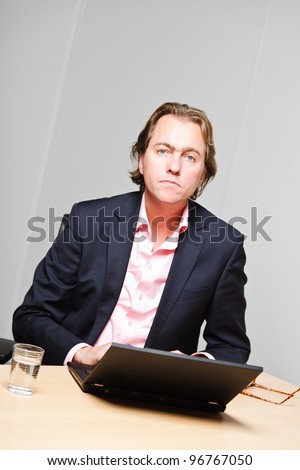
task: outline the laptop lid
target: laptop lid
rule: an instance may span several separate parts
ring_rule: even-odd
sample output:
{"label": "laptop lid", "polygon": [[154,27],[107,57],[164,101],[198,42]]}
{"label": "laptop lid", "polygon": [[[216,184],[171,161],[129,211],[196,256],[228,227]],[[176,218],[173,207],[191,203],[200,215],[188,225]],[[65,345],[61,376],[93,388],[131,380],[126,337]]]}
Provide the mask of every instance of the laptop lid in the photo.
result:
{"label": "laptop lid", "polygon": [[113,343],[101,360],[93,367],[73,362],[68,363],[69,370],[83,391],[105,396],[119,396],[147,401],[151,401],[183,407],[221,411],[226,410],[226,405],[263,371],[262,367],[201,358],[181,354],[146,348],[138,348],[124,344]]}

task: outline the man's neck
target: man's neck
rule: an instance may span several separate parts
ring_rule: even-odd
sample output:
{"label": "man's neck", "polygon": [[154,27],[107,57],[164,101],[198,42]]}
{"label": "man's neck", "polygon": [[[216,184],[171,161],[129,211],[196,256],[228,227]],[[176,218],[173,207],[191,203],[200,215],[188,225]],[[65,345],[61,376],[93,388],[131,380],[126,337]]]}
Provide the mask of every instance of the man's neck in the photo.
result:
{"label": "man's neck", "polygon": [[165,240],[167,238],[172,235],[175,230],[177,230],[180,224],[183,212],[186,206],[187,202],[178,205],[165,203],[155,200],[155,201],[146,194],[145,195],[145,206],[148,220],[151,230],[152,238],[155,243],[156,247],[160,246]]}

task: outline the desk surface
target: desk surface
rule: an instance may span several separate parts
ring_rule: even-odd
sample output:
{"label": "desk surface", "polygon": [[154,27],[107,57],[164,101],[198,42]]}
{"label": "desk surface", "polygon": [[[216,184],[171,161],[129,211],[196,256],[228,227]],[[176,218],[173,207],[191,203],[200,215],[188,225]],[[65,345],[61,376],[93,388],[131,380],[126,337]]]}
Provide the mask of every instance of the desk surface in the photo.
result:
{"label": "desk surface", "polygon": [[[0,369],[0,412],[1,416],[0,439],[0,449],[64,449],[91,449],[145,450],[176,449],[180,450],[197,449],[300,449],[300,392],[284,404],[276,405],[243,395],[239,395],[228,404],[225,413],[196,412],[191,411],[181,412],[175,409],[152,406],[143,407],[127,402],[113,402],[82,392],[65,366],[42,366],[39,374],[35,393],[29,397],[16,396],[7,390],[7,385],[10,367],[4,364]],[[293,386],[263,372],[260,377],[260,382],[278,389],[292,391]]]}

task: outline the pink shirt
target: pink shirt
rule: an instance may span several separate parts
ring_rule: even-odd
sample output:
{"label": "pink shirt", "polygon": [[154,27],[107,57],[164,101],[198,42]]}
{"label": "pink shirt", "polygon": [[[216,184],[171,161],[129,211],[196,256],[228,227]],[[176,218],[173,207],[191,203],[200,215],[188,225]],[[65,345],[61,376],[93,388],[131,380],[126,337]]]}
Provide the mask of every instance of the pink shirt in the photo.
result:
{"label": "pink shirt", "polygon": [[117,304],[107,324],[94,346],[97,346],[111,342],[117,342],[143,348],[152,324],[166,282],[177,245],[179,234],[187,228],[188,206],[184,210],[179,227],[165,242],[153,251],[153,244],[145,207],[144,197],[143,195],[135,236],[124,282]]}
{"label": "pink shirt", "polygon": [[[112,314],[104,329],[93,346],[98,346],[112,342],[127,344],[138,347],[143,347],[150,330],[168,275],[178,243],[179,234],[188,228],[188,203],[184,210],[179,226],[167,240],[154,251],[150,228],[146,212],[145,203],[143,194],[137,226],[130,257],[123,285],[118,301]],[[71,349],[65,359],[64,364],[71,361],[76,351],[83,347],[87,343],[79,343]],[[213,358],[209,353],[194,353],[198,355]]]}

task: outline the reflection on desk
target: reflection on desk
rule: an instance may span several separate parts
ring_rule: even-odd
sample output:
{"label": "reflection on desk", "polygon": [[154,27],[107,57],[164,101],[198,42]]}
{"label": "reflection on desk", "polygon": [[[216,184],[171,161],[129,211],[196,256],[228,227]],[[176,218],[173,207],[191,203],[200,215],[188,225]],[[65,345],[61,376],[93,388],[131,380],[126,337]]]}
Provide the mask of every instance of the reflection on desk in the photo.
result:
{"label": "reflection on desk", "polygon": [[[224,413],[197,412],[189,410],[180,410],[168,407],[134,403],[133,401],[108,400],[82,392],[65,366],[42,366],[39,373],[35,393],[29,397],[16,396],[7,390],[10,367],[6,365],[0,365],[0,401],[1,415],[0,448],[9,450],[14,449],[87,449],[150,450],[171,449],[185,450],[192,449],[283,449],[300,449],[300,392],[282,405],[276,405],[240,394],[229,403]],[[281,390],[293,390],[297,387],[265,373],[261,373],[260,380],[262,384]],[[24,431],[26,424],[30,425],[27,432]]]}

